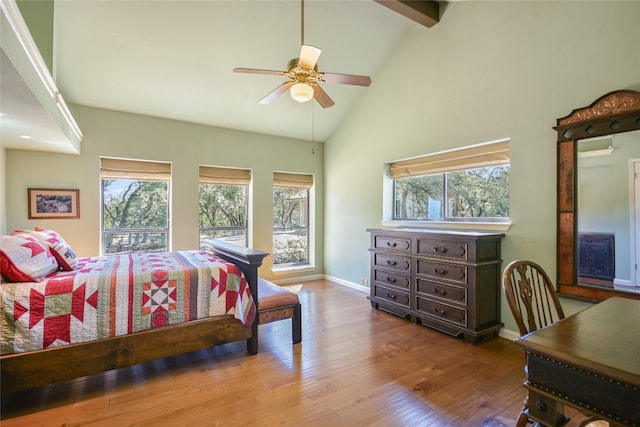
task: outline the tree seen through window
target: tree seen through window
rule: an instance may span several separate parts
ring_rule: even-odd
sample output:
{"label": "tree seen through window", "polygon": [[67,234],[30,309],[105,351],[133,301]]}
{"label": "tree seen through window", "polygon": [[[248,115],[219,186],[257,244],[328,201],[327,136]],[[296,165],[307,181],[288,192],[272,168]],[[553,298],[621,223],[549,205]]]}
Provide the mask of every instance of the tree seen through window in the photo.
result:
{"label": "tree seen through window", "polygon": [[463,218],[469,220],[480,218],[507,218],[509,214],[509,165],[487,167],[454,171],[445,173],[394,179],[394,219],[422,220],[447,220]]}
{"label": "tree seen through window", "polygon": [[168,181],[153,181],[126,179],[102,179],[103,210],[103,253],[108,255],[138,252],[155,252],[168,250]]}
{"label": "tree seen through window", "polygon": [[309,204],[309,190],[304,188],[273,186],[273,261],[274,265],[293,264],[304,264],[309,262],[309,218],[308,214]]}
{"label": "tree seen through window", "polygon": [[199,191],[199,222],[201,247],[203,239],[219,239],[231,242],[243,246],[247,246],[247,185],[230,185],[201,183]]}

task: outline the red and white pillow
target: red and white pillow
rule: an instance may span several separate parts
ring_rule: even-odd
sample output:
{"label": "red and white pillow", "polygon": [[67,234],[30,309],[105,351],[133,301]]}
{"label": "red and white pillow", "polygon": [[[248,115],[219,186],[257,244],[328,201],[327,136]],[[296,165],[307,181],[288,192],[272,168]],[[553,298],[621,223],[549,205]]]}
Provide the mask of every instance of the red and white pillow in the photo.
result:
{"label": "red and white pillow", "polygon": [[74,269],[78,263],[78,258],[76,254],[73,250],[61,236],[57,232],[36,227],[35,230],[16,230],[10,234],[16,236],[29,236],[34,238],[44,245],[49,248],[51,252],[57,261],[61,270],[70,271]]}
{"label": "red and white pillow", "polygon": [[2,276],[9,280],[16,282],[37,282],[48,275],[55,272],[59,269],[58,263],[48,248],[33,237],[25,236],[3,236],[0,236],[0,269]]}
{"label": "red and white pillow", "polygon": [[59,234],[52,230],[41,229],[40,227],[35,227],[36,232],[40,232],[48,236],[47,241],[52,252],[62,270],[69,271],[73,270],[78,264],[78,258],[75,252]]}

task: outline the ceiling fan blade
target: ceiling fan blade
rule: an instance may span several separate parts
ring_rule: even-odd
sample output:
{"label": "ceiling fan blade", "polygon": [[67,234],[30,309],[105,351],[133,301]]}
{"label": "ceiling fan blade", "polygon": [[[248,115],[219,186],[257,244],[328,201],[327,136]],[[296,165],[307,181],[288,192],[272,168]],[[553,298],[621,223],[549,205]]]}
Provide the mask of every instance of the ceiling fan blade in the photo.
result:
{"label": "ceiling fan blade", "polygon": [[298,65],[305,69],[311,70],[315,67],[322,50],[316,47],[310,45],[306,45],[302,44],[301,48]]}
{"label": "ceiling fan blade", "polygon": [[236,68],[235,67],[234,72],[239,73],[260,74],[274,75],[283,76],[287,74],[285,71],[267,70],[262,69],[242,68]]}
{"label": "ceiling fan blade", "polygon": [[259,101],[260,104],[268,104],[274,101],[278,97],[289,89],[295,82],[293,81],[288,81],[277,87],[261,99]]}
{"label": "ceiling fan blade", "polygon": [[344,84],[362,86],[369,86],[371,83],[371,78],[367,76],[354,75],[333,73],[318,73],[322,81],[332,83]]}
{"label": "ceiling fan blade", "polygon": [[324,108],[332,107],[335,103],[323,89],[317,84],[314,83],[310,85],[314,88],[314,99]]}

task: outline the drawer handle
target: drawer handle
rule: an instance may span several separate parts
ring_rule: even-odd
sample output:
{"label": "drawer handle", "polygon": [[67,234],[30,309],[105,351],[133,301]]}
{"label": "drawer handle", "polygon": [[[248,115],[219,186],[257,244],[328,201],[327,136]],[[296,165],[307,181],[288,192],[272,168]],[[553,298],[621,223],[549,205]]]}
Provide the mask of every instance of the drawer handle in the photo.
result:
{"label": "drawer handle", "polygon": [[448,249],[445,247],[437,247],[437,246],[433,249],[435,253],[443,254],[447,253]]}
{"label": "drawer handle", "polygon": [[446,315],[446,309],[439,309],[436,307],[434,307],[433,310],[436,314],[445,315]]}
{"label": "drawer handle", "polygon": [[390,294],[388,293],[386,294],[387,298],[395,300],[396,299],[396,295]]}
{"label": "drawer handle", "polygon": [[433,273],[436,274],[441,275],[445,275],[447,274],[447,270],[445,269],[443,269],[433,268]]}
{"label": "drawer handle", "polygon": [[443,295],[443,296],[447,294],[447,291],[442,289],[436,288],[434,288],[434,293],[437,294]]}
{"label": "drawer handle", "polygon": [[391,283],[395,283],[396,282],[396,278],[392,277],[389,277],[388,275],[387,280],[387,281]]}
{"label": "drawer handle", "polygon": [[388,260],[386,261],[388,265],[392,265],[393,266],[397,265],[397,261],[395,260]]}
{"label": "drawer handle", "polygon": [[548,407],[545,402],[541,400],[537,400],[535,404],[536,408],[541,412],[543,413],[547,411],[548,409]]}
{"label": "drawer handle", "polygon": [[395,242],[391,242],[387,241],[386,244],[389,247],[394,247],[394,249],[397,245],[397,243]]}

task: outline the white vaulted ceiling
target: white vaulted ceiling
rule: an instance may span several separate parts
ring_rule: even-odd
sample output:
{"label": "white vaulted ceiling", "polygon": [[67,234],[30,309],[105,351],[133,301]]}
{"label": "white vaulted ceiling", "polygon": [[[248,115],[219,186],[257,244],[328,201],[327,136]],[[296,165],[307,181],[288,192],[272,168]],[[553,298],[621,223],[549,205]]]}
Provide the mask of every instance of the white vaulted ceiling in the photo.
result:
{"label": "white vaulted ceiling", "polygon": [[[287,92],[270,105],[261,105],[257,101],[287,79],[276,76],[239,74],[232,72],[235,67],[285,70],[288,60],[298,56],[301,43],[300,0],[227,1],[170,1],[88,0],[84,1],[55,1],[54,77],[67,102],[241,130],[310,140],[325,141],[368,88],[326,83],[322,86],[337,104],[325,110],[314,101],[304,104],[295,103]],[[371,0],[332,1],[328,0],[306,0],[305,5],[305,42],[323,49],[318,63],[319,71],[353,74],[370,75],[375,86],[375,74],[409,32],[420,25]]]}

